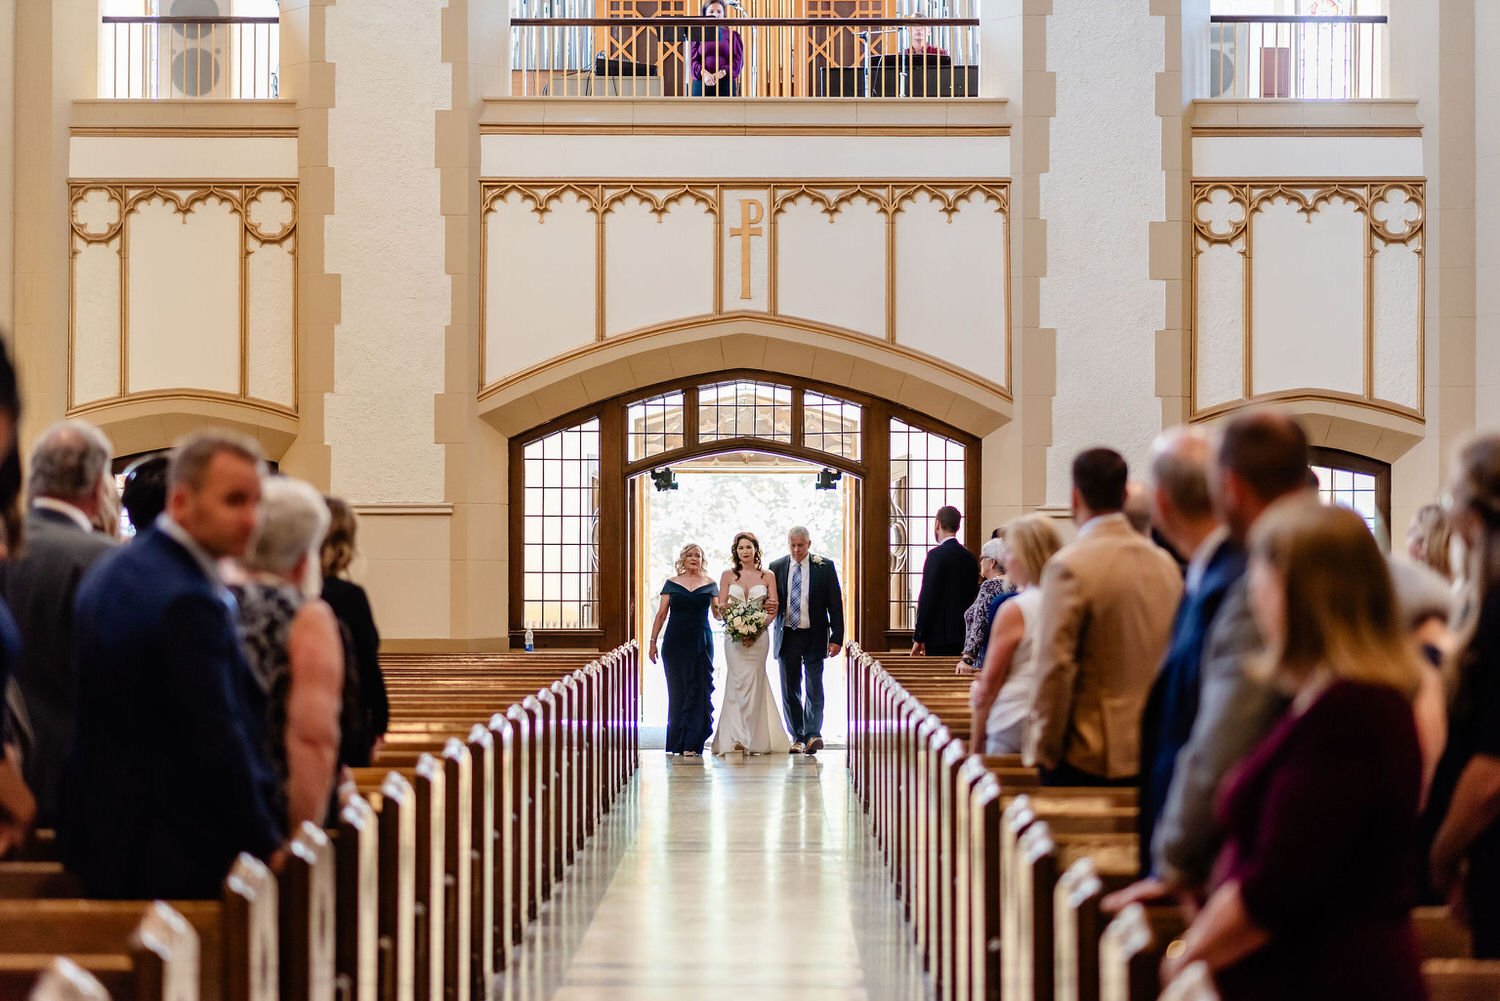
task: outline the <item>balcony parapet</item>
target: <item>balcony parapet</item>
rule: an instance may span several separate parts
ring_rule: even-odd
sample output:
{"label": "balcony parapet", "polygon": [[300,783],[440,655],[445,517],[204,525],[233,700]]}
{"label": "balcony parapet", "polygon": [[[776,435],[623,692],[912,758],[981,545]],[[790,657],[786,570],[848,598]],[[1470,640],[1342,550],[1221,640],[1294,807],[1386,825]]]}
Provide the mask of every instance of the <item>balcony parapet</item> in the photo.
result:
{"label": "balcony parapet", "polygon": [[621,98],[604,101],[587,98],[552,98],[544,101],[523,97],[488,98],[480,126],[482,134],[795,135],[941,136],[976,135],[1003,136],[1010,132],[1010,114],[1005,99],[959,98],[884,99],[870,102],[833,98],[792,98],[767,101],[750,98],[709,100],[673,97]]}
{"label": "balcony parapet", "polygon": [[1257,135],[1362,135],[1377,136],[1420,135],[1421,129],[1416,100],[1404,98],[1331,100],[1323,99],[1218,99],[1196,99],[1192,102],[1191,125],[1195,136],[1222,135],[1250,136]]}

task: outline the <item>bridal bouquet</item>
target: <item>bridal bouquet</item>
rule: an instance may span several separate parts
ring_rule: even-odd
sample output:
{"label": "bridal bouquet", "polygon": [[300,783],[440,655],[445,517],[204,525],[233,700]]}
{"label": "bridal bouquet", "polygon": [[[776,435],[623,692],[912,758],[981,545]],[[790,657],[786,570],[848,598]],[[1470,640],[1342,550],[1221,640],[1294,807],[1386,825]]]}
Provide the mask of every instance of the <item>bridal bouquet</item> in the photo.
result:
{"label": "bridal bouquet", "polygon": [[748,645],[752,644],[766,628],[770,617],[762,604],[753,602],[731,599],[725,612],[724,619],[726,633],[730,638]]}

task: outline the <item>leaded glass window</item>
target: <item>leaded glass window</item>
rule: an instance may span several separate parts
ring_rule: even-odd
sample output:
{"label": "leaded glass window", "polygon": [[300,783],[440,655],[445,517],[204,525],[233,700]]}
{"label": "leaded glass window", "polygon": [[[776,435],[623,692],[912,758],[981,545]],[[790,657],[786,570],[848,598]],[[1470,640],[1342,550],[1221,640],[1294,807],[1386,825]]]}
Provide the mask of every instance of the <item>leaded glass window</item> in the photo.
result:
{"label": "leaded glass window", "polygon": [[950,504],[965,513],[965,448],[961,443],[892,418],[890,434],[891,480],[890,558],[891,562],[890,625],[892,629],[911,629],[914,625],[925,557],[936,541],[932,537],[933,518],[940,507]]}
{"label": "leaded glass window", "polygon": [[699,390],[699,440],[705,442],[734,438],[758,438],[787,443],[791,443],[792,393],[791,387],[764,382],[736,381],[703,386]]}
{"label": "leaded glass window", "polygon": [[684,447],[684,400],[682,392],[673,392],[629,404],[627,418],[627,433],[630,461],[635,461]]}
{"label": "leaded glass window", "polygon": [[524,526],[524,627],[551,629],[594,629],[598,620],[598,526],[600,493],[599,472],[600,438],[598,418],[548,435],[524,446],[525,511]]}
{"label": "leaded glass window", "polygon": [[804,394],[804,443],[807,447],[855,461],[860,460],[860,437],[862,409],[858,404],[808,390]]}

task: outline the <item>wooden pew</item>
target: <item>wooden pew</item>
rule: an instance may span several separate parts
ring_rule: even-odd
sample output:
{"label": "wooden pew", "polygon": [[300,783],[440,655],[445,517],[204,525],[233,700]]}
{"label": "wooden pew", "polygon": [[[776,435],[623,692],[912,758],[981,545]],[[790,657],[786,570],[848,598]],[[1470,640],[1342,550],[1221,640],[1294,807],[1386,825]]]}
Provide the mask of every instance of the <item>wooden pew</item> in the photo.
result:
{"label": "wooden pew", "polygon": [[[29,989],[29,1001],[110,1001],[111,993],[104,983],[74,962],[64,957],[54,957]],[[124,983],[114,986],[115,993],[120,996],[142,997],[133,984]],[[8,999],[25,995],[12,995],[6,988],[0,987],[0,997]]]}
{"label": "wooden pew", "polygon": [[1107,926],[1099,942],[1099,991],[1101,1001],[1149,1001],[1160,993],[1159,968],[1166,947],[1185,931],[1187,924],[1179,908],[1172,906],[1146,906],[1131,904],[1122,910]]}
{"label": "wooden pew", "polygon": [[379,988],[379,854],[377,818],[368,801],[361,796],[353,796],[340,811],[334,839],[336,866],[336,969],[341,997],[350,1001],[376,1001]]}
{"label": "wooden pew", "polygon": [[279,953],[281,997],[284,1001],[332,1001],[336,993],[336,957],[337,869],[332,842],[325,831],[305,821],[288,846],[288,856],[279,881],[280,939]]}
{"label": "wooden pew", "polygon": [[[167,903],[67,901],[40,901],[22,921],[35,920],[45,942],[25,933],[8,906],[0,905],[0,989],[0,998],[24,998],[62,957],[71,964],[70,970],[90,976],[103,988],[118,997],[154,1001],[195,1001],[205,984],[201,972],[199,936],[187,919]],[[60,935],[66,935],[70,949],[66,958],[55,955]]]}
{"label": "wooden pew", "polygon": [[[249,855],[241,855],[227,876],[220,901],[182,901],[171,905],[175,913],[192,927],[196,936],[194,965],[202,979],[192,990],[205,1001],[275,1001],[278,942],[278,889],[275,879],[264,865]],[[134,970],[124,958],[124,944],[151,901],[99,901],[45,896],[46,892],[68,883],[45,879],[26,887],[34,892],[24,897],[13,894],[0,901],[0,952],[13,975],[25,969],[38,976],[47,958],[60,952],[60,945],[88,971],[107,978]],[[99,966],[88,957],[106,957]],[[10,891],[21,888],[12,881]]]}

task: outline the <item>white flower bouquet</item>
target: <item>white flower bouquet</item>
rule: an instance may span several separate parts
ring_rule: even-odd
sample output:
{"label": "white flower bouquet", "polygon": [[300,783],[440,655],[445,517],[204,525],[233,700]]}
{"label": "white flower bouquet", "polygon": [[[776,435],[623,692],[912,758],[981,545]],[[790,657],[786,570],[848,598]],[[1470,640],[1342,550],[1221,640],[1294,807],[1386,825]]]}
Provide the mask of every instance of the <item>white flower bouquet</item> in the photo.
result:
{"label": "white flower bouquet", "polygon": [[762,603],[730,598],[724,616],[726,635],[732,639],[748,646],[753,644],[764,631],[770,618]]}

